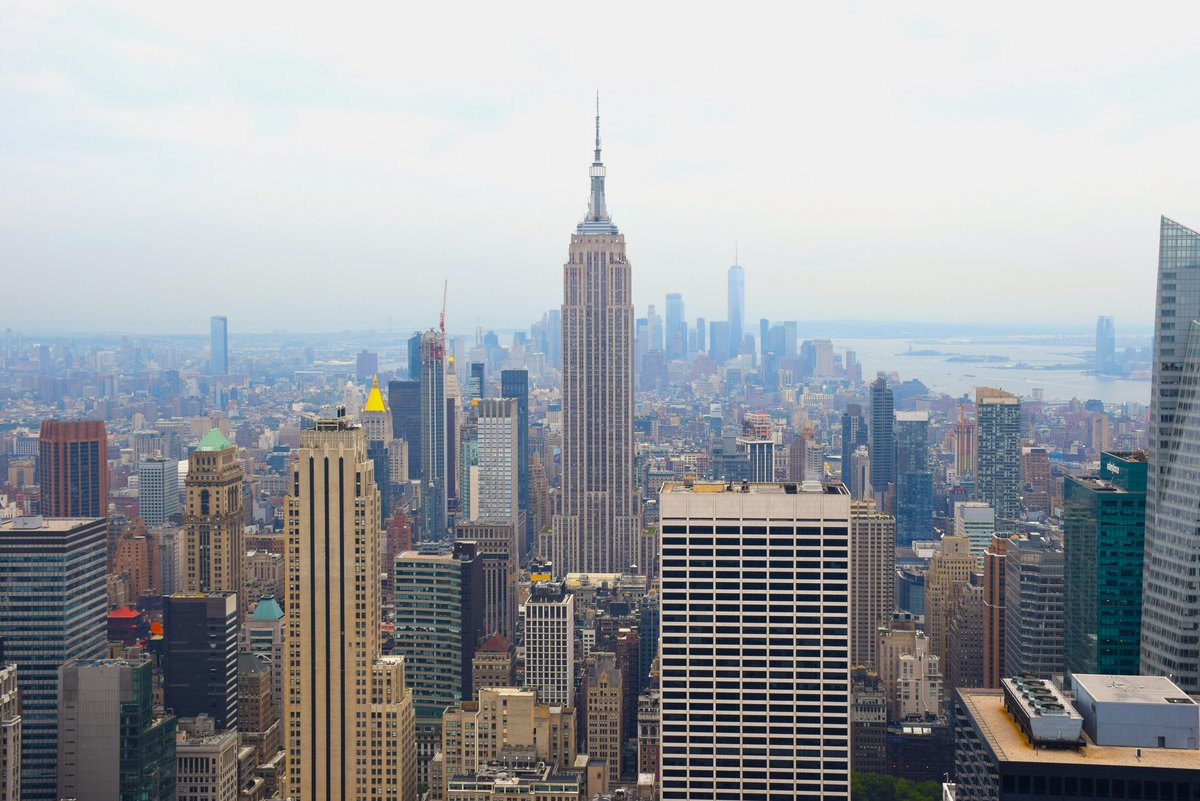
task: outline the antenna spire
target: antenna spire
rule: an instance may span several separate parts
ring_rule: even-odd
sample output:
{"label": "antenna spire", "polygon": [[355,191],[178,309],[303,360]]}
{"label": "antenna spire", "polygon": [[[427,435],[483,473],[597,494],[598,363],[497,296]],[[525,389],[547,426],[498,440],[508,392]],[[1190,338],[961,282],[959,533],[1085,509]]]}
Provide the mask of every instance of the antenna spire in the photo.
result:
{"label": "antenna spire", "polygon": [[595,140],[594,163],[601,163],[601,149],[600,126],[599,93],[597,89],[596,96],[595,136]]}

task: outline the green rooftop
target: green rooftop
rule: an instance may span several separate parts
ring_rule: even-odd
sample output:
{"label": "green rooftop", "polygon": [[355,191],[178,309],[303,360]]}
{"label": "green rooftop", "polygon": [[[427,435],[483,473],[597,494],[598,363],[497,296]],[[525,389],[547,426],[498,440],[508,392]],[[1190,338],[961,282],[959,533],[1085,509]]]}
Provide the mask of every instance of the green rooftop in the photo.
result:
{"label": "green rooftop", "polygon": [[228,450],[233,446],[226,438],[219,429],[213,428],[202,438],[195,451],[208,452]]}

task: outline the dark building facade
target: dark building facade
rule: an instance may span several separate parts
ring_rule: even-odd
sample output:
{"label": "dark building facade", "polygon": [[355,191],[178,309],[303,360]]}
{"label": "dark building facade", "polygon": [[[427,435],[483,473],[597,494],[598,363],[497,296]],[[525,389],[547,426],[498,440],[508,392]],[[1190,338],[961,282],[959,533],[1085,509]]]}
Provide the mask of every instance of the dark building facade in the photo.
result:
{"label": "dark building facade", "polygon": [[238,630],[237,597],[234,593],[174,594],[164,598],[163,688],[165,706],[182,718],[206,714],[213,719],[218,730],[237,727],[237,638]]}
{"label": "dark building facade", "polygon": [[419,480],[421,473],[420,383],[416,380],[394,380],[388,382],[388,406],[392,415],[393,438],[407,441],[408,480]]}

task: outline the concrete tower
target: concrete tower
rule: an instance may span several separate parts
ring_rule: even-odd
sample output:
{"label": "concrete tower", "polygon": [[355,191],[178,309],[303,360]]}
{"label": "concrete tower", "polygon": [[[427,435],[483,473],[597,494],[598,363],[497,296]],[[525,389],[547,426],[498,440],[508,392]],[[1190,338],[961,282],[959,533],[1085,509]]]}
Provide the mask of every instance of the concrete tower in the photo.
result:
{"label": "concrete tower", "polygon": [[404,657],[381,657],[379,560],[380,546],[380,502],[363,431],[342,418],[316,420],[315,427],[302,431],[286,509],[287,564],[285,722],[288,757],[285,795],[306,801],[332,801],[345,798],[410,799],[416,795],[415,728],[412,694],[406,687]]}
{"label": "concrete tower", "polygon": [[625,240],[609,217],[605,201],[605,168],[601,160],[598,112],[594,161],[590,169],[591,191],[587,215],[571,238],[568,260],[564,266],[564,299],[562,309],[562,398],[563,438],[562,513],[554,517],[551,533],[541,548],[560,576],[570,572],[621,572],[636,562],[640,523],[638,499],[635,490],[633,434],[633,354],[634,314],[631,296],[631,269],[625,253]]}

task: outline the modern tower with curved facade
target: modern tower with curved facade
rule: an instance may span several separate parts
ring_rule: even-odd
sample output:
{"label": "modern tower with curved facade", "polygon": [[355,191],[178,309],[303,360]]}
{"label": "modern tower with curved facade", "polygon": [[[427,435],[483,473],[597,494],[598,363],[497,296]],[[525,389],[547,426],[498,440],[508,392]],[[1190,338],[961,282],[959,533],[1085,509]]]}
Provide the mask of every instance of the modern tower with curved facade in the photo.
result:
{"label": "modern tower with curved facade", "polygon": [[568,260],[564,266],[564,296],[562,308],[562,394],[563,434],[562,513],[553,519],[551,532],[543,542],[542,553],[552,561],[557,575],[569,572],[624,572],[639,561],[640,516],[635,481],[633,434],[633,365],[634,315],[631,293],[631,268],[626,256],[625,239],[608,215],[605,196],[605,167],[601,159],[598,112],[594,158],[590,171],[591,189],[587,214],[571,238]]}

